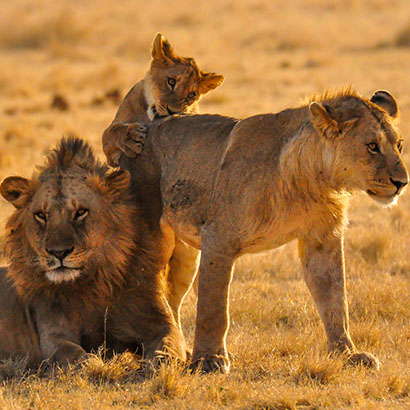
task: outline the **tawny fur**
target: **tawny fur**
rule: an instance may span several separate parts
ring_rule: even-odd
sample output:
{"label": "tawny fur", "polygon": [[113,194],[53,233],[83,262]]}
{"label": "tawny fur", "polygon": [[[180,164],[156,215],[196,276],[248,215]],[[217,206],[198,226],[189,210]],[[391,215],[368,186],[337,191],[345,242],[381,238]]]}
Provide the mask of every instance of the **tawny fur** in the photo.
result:
{"label": "tawny fur", "polygon": [[174,113],[198,113],[198,102],[204,94],[220,86],[225,78],[221,75],[201,71],[193,58],[181,57],[176,54],[170,44],[159,32],[153,41],[151,66],[144,79],[138,82],[128,93],[122,102],[112,123],[105,131],[103,135],[103,148],[109,164],[114,166],[118,165],[120,153],[134,158],[140,152],[144,141],[145,131],[144,125],[148,124],[156,116],[161,117],[170,115]]}
{"label": "tawny fur", "polygon": [[[9,340],[27,340],[25,348],[18,344],[9,347],[7,339],[0,338],[0,352],[3,357],[26,353],[34,361],[49,359],[60,364],[77,361],[87,357],[87,353],[98,348],[105,339],[108,347],[118,351],[129,349],[153,358],[160,350],[185,361],[184,343],[166,299],[163,270],[165,263],[161,255],[161,243],[147,233],[147,229],[128,190],[129,174],[125,171],[110,171],[96,160],[89,146],[78,138],[61,141],[60,146],[49,155],[47,161],[30,180],[20,177],[8,177],[1,183],[0,193],[17,208],[7,222],[6,235],[6,247],[10,263],[7,275],[11,282],[2,281],[6,293],[13,289],[8,299],[17,306],[13,315],[13,326],[9,326],[10,309],[0,309],[0,335],[6,331]],[[59,261],[62,250],[66,251]]]}
{"label": "tawny fur", "polygon": [[[230,369],[225,339],[229,324],[229,286],[234,262],[240,255],[271,249],[298,239],[304,277],[316,304],[325,328],[329,351],[348,351],[351,360],[377,366],[379,361],[370,354],[358,352],[350,336],[346,292],[343,247],[343,233],[347,222],[346,212],[350,196],[356,191],[364,191],[377,201],[387,205],[393,205],[408,183],[408,174],[401,158],[401,136],[392,123],[398,112],[397,103],[387,91],[377,91],[369,101],[351,89],[338,93],[326,94],[311,104],[273,114],[258,115],[242,120],[213,115],[175,116],[154,122],[149,129],[145,148],[140,158],[125,161],[123,166],[131,172],[133,189],[140,198],[151,198],[142,207],[154,224],[161,224],[171,250],[176,242],[185,243],[188,249],[202,249],[199,273],[198,307],[193,358],[194,366],[201,365],[205,371]],[[173,288],[180,286],[177,294],[184,294],[190,286],[195,267],[171,270]],[[170,298],[176,306],[184,298],[170,294]]]}

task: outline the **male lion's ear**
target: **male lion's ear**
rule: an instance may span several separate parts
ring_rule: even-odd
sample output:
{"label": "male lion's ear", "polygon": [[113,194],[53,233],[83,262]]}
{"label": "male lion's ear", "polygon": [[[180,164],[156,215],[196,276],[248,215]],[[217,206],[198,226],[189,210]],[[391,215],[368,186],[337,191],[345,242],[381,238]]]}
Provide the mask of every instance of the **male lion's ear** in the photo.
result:
{"label": "male lion's ear", "polygon": [[25,178],[17,176],[12,176],[4,179],[0,186],[0,192],[2,196],[16,208],[18,209],[23,207],[26,201],[30,186],[30,181]]}
{"label": "male lion's ear", "polygon": [[373,103],[379,106],[385,110],[392,118],[397,118],[399,114],[399,110],[398,105],[395,99],[388,91],[384,90],[377,90],[373,95],[370,100]]}
{"label": "male lion's ear", "polygon": [[312,117],[312,122],[314,126],[319,133],[325,137],[330,139],[338,137],[340,134],[341,130],[336,120],[333,119],[326,108],[322,106],[322,104],[316,102],[312,102],[309,107],[310,112]]}
{"label": "male lion's ear", "polygon": [[204,94],[218,87],[222,84],[224,80],[224,76],[213,73],[201,72],[201,76],[199,86],[199,90],[201,94]]}
{"label": "male lion's ear", "polygon": [[122,170],[116,170],[104,176],[104,185],[106,186],[108,194],[115,197],[127,190],[129,186],[130,182],[130,175],[128,171]]}
{"label": "male lion's ear", "polygon": [[154,39],[152,47],[152,51],[151,54],[153,59],[152,63],[162,66],[170,66],[175,65],[173,61],[175,57],[175,54],[171,45],[161,33],[158,33]]}

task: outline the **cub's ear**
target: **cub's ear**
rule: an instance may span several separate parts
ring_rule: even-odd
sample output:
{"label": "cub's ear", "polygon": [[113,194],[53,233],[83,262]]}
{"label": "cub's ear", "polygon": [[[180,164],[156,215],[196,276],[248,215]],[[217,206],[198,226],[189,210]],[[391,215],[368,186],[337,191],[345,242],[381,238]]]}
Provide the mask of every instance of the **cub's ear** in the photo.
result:
{"label": "cub's ear", "polygon": [[153,59],[152,63],[156,64],[160,66],[174,66],[174,60],[176,56],[171,45],[161,33],[158,33],[154,39],[152,47],[152,51],[151,54]]}
{"label": "cub's ear", "polygon": [[106,189],[106,193],[113,197],[117,197],[129,188],[130,182],[130,175],[128,171],[122,170],[116,170],[107,174],[104,178],[103,183]]}
{"label": "cub's ear", "polygon": [[395,99],[388,91],[384,90],[377,90],[373,95],[370,100],[370,101],[384,109],[392,118],[397,118],[399,115],[399,110],[398,105]]}
{"label": "cub's ear", "polygon": [[224,76],[213,73],[201,72],[200,84],[199,85],[199,90],[201,94],[204,94],[218,87],[222,84],[224,80]]}
{"label": "cub's ear", "polygon": [[0,192],[2,196],[16,208],[19,209],[23,207],[28,197],[30,189],[30,181],[25,178],[17,176],[12,176],[4,179],[0,186]]}

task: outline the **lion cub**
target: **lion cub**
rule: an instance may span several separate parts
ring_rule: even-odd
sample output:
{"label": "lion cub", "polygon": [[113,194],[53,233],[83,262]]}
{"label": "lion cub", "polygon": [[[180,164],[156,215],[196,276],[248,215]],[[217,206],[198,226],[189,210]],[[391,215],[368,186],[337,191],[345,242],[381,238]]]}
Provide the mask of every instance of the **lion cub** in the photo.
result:
{"label": "lion cub", "polygon": [[112,123],[103,133],[103,148],[109,164],[117,167],[121,152],[127,156],[133,158],[140,153],[145,140],[145,128],[143,124],[158,118],[178,113],[198,113],[197,103],[202,95],[220,86],[225,78],[221,75],[201,71],[193,58],[181,57],[177,56],[169,42],[158,32],[153,42],[151,66],[144,79],[138,82],[128,93],[122,102]]}

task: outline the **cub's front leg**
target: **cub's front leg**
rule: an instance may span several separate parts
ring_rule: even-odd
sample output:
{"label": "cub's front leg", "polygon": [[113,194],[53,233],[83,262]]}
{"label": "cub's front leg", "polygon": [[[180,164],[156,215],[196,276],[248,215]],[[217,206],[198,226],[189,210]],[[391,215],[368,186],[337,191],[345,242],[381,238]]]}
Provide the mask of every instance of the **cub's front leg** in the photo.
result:
{"label": "cub's front leg", "polygon": [[326,236],[323,241],[307,237],[299,240],[299,250],[305,281],[313,298],[324,326],[327,337],[328,352],[345,352],[349,354],[349,363],[361,363],[367,366],[379,368],[379,360],[368,352],[358,353],[349,333],[349,320],[345,278],[345,271],[343,249],[343,238],[338,237],[331,233]]}
{"label": "cub's front leg", "polygon": [[120,156],[123,152],[127,157],[134,158],[141,153],[145,142],[146,134],[147,130],[145,126],[138,122],[129,123],[125,122],[121,122],[112,124],[103,132],[103,149],[107,158],[107,162],[112,166],[118,166]]}
{"label": "cub's front leg", "polygon": [[85,360],[88,356],[87,352],[80,346],[82,325],[75,319],[67,316],[54,305],[42,302],[42,304],[34,309],[35,319],[39,335],[40,343],[40,348],[44,359],[56,364],[64,366]]}

